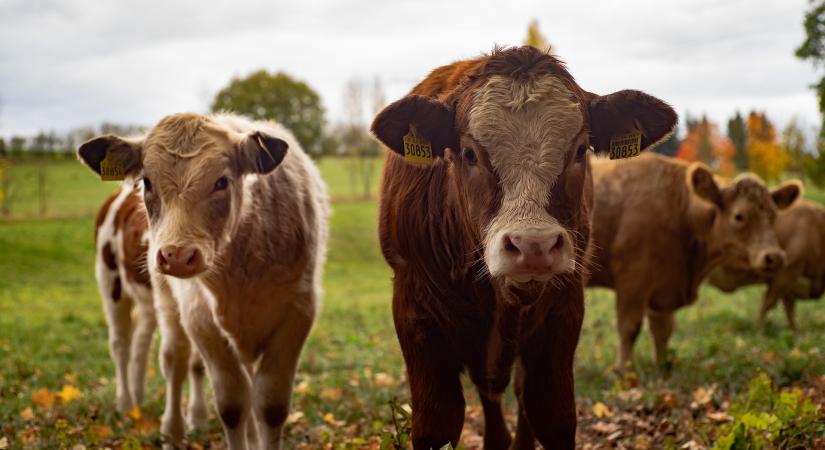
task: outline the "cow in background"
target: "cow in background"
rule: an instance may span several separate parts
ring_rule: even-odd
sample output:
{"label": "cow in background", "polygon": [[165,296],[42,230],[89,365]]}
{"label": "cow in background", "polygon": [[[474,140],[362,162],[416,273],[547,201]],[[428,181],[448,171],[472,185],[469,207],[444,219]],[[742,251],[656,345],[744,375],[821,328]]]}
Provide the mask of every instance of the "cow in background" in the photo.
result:
{"label": "cow in background", "polygon": [[[185,373],[188,341],[180,337],[188,334],[205,362],[230,450],[257,448],[260,437],[266,449],[280,449],[282,429],[289,412],[293,383],[301,350],[314,321],[321,294],[321,272],[327,239],[328,205],[324,183],[314,165],[288,130],[273,122],[253,122],[232,114],[209,115],[185,113],[166,116],[140,140],[103,135],[80,146],[79,157],[97,173],[113,171],[141,181],[150,230],[148,265],[164,311],[179,311],[182,329],[168,322],[165,337],[179,346],[178,358],[163,362],[166,376],[176,379]],[[180,442],[181,435],[174,429],[173,442]]]}
{"label": "cow in background", "polygon": [[721,187],[707,167],[700,163],[689,164],[683,161],[650,153],[636,159],[615,161],[593,160],[594,193],[593,224],[593,255],[589,285],[613,288],[616,292],[617,326],[620,340],[619,367],[623,369],[631,365],[633,345],[641,329],[643,319],[647,317],[653,339],[656,360],[660,367],[665,367],[667,343],[674,329],[674,312],[696,301],[699,286],[713,268],[722,263],[765,273],[775,272],[782,268],[785,257],[773,229],[778,210],[786,208],[799,196],[798,184],[789,184],[771,191],[754,175],[742,174],[728,184]]}
{"label": "cow in background", "polygon": [[463,425],[465,405],[459,374],[466,369],[479,392],[485,415],[484,446],[488,449],[506,449],[512,441],[503,416],[501,398],[516,364],[516,391],[520,407],[514,448],[534,448],[536,438],[546,448],[574,448],[576,428],[573,359],[584,314],[583,287],[589,235],[592,184],[587,154],[591,147],[599,154],[607,153],[612,138],[635,130],[639,151],[668,136],[676,122],[676,113],[664,102],[638,91],[620,91],[603,97],[582,90],[557,58],[528,46],[495,50],[492,54],[437,68],[407,95],[379,112],[372,125],[372,133],[389,148],[383,176],[379,217],[379,237],[383,255],[393,270],[393,319],[406,364],[412,399],[412,438],[414,449],[439,448],[448,443],[457,445]]}
{"label": "cow in background", "polygon": [[[179,327],[177,310],[166,310],[164,315],[157,317],[155,300],[159,294],[151,283],[147,265],[147,252],[149,244],[148,219],[141,195],[131,179],[124,182],[120,189],[105,200],[97,215],[95,227],[96,258],[95,273],[108,326],[110,354],[115,364],[117,410],[125,415],[134,407],[139,407],[143,402],[146,370],[151,344],[158,319],[167,324],[162,330],[175,326]],[[197,354],[193,353],[189,358],[190,390],[188,414],[190,428],[203,428],[207,421],[207,412],[203,391],[204,367]],[[181,410],[181,389],[188,368],[182,367],[177,378],[166,377],[166,398],[164,430],[176,428],[176,432],[166,434],[183,434],[183,418]],[[178,359],[181,344],[168,338],[162,339],[161,366],[167,375],[168,360]],[[177,339],[183,339],[188,349],[188,338],[181,334]]]}
{"label": "cow in background", "polygon": [[775,223],[775,228],[779,243],[785,253],[785,265],[777,272],[768,274],[722,265],[711,273],[709,280],[711,284],[726,292],[731,292],[742,286],[758,283],[765,283],[767,287],[757,319],[758,326],[762,326],[767,313],[781,300],[786,316],[789,328],[796,331],[795,304],[798,299],[819,299],[825,291],[825,208],[819,204],[800,199],[790,207],[780,212]]}

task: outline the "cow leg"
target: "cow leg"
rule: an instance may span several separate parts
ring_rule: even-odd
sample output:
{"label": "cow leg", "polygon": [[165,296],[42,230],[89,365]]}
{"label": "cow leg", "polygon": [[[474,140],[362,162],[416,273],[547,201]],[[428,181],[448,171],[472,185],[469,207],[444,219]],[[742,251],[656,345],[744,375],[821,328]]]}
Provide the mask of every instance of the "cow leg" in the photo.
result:
{"label": "cow leg", "polygon": [[618,370],[623,371],[633,368],[633,347],[640,332],[644,315],[646,303],[640,296],[629,294],[618,288],[616,292],[617,298],[616,308],[617,314],[617,326],[620,342]]}
{"label": "cow leg", "polygon": [[792,297],[782,297],[782,303],[785,313],[789,328],[793,331],[797,331],[797,328],[795,320],[795,306],[796,300]]}
{"label": "cow leg", "polygon": [[189,363],[189,391],[187,423],[191,430],[206,429],[208,422],[208,413],[204,393],[205,366],[200,355],[197,351],[193,351],[190,356]]}
{"label": "cow leg", "polygon": [[512,439],[505,422],[502,408],[501,393],[487,393],[479,391],[480,398],[483,409],[485,421],[484,446],[484,450],[508,449]]}
{"label": "cow leg", "polygon": [[668,370],[667,348],[669,339],[674,329],[675,320],[673,312],[660,312],[649,310],[647,315],[655,351],[655,357],[657,365],[660,369]]}
{"label": "cow leg", "polygon": [[[132,314],[133,301],[122,294],[120,287],[115,288],[106,286],[102,282],[100,287],[106,319],[108,326],[108,337],[110,353],[115,365],[116,383],[116,400],[117,410],[122,414],[128,413],[135,404],[131,396],[129,373],[129,367],[132,333]],[[119,279],[115,276],[113,285],[121,286]]]}
{"label": "cow leg", "polygon": [[411,393],[412,419],[412,429],[411,436],[414,450],[438,449],[450,442],[455,448],[460,438],[464,420],[465,403],[460,378],[461,364],[450,350],[450,346],[435,324],[416,321],[407,322],[396,314],[396,329],[406,366]]}
{"label": "cow leg", "polygon": [[300,310],[291,310],[283,321],[283,325],[274,333],[262,354],[262,358],[254,378],[254,407],[261,430],[263,448],[274,450],[281,448],[283,426],[289,413],[293,385],[298,365],[300,354],[313,323],[313,318]]}
{"label": "cow leg", "polygon": [[165,405],[161,423],[161,433],[173,446],[180,445],[184,436],[184,422],[181,407],[182,389],[187,373],[187,363],[191,350],[190,341],[182,326],[178,306],[167,286],[159,279],[152,279],[155,287],[155,308],[158,312],[161,339],[159,356],[161,369],[165,379],[166,388]]}
{"label": "cow leg", "polygon": [[777,303],[779,297],[773,288],[773,285],[770,285],[766,291],[763,300],[763,302],[759,311],[756,322],[756,327],[763,327],[765,322],[766,315]]}
{"label": "cow leg", "polygon": [[157,326],[155,309],[151,299],[145,299],[136,302],[137,322],[134,333],[132,337],[131,350],[131,356],[129,366],[132,398],[136,406],[141,405],[143,401],[146,370],[155,330]]}
{"label": "cow leg", "polygon": [[531,450],[535,448],[535,436],[530,426],[522,400],[524,397],[524,370],[520,361],[516,366],[514,390],[518,403],[518,419],[515,439],[512,445],[511,449],[516,450]]}
{"label": "cow leg", "polygon": [[[563,338],[557,336],[542,343],[534,343],[522,353],[522,363],[524,367],[523,388],[519,401],[533,434],[545,449],[574,449],[577,421],[574,395],[573,356],[577,339]],[[520,444],[529,449],[525,438],[521,438]]]}

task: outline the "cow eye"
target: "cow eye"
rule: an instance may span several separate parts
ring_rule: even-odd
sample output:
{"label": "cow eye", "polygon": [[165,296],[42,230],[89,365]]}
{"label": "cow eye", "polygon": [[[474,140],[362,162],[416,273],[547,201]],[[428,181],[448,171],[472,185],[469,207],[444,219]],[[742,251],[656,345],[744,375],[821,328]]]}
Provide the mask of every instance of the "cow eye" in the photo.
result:
{"label": "cow eye", "polygon": [[225,190],[228,186],[228,179],[226,176],[222,176],[215,182],[214,187],[214,191],[220,191]]}
{"label": "cow eye", "polygon": [[740,223],[744,222],[744,215],[740,213],[736,213],[734,216],[734,220],[738,223]]}
{"label": "cow eye", "polygon": [[463,157],[467,162],[469,165],[473,165],[477,164],[478,161],[476,153],[472,149],[466,148],[461,152],[463,153]]}
{"label": "cow eye", "polygon": [[586,155],[589,147],[587,145],[583,144],[577,148],[576,157],[579,160],[583,160]]}
{"label": "cow eye", "polygon": [[143,177],[142,179],[143,185],[145,192],[152,192],[153,189],[152,184],[148,178],[147,177]]}

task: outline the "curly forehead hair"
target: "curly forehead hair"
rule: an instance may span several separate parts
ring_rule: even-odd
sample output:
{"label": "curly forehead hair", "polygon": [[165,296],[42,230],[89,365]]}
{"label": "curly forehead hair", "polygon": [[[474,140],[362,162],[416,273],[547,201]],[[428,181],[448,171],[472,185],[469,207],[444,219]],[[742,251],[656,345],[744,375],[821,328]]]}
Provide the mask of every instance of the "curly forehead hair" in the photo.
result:
{"label": "curly forehead hair", "polygon": [[207,117],[192,113],[181,113],[164,117],[151,131],[147,138],[147,142],[177,156],[184,157],[193,157],[214,144],[214,133],[218,131],[211,123]]}
{"label": "curly forehead hair", "polygon": [[776,211],[768,188],[760,178],[752,174],[745,173],[736,177],[730,185],[725,197],[726,201],[730,201],[736,198],[744,198],[761,210]]}

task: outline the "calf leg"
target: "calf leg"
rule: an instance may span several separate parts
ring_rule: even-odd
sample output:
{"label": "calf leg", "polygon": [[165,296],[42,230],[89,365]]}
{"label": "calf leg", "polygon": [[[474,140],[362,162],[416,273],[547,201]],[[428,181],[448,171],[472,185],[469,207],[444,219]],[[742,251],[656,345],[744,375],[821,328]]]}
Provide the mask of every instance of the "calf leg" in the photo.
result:
{"label": "calf leg", "polygon": [[522,400],[524,397],[524,370],[520,362],[516,366],[515,384],[514,385],[515,394],[519,404],[518,409],[518,420],[515,439],[511,448],[515,450],[531,450],[535,448],[535,436],[530,426]]}
{"label": "calf leg", "polygon": [[136,301],[137,323],[134,333],[132,337],[131,350],[131,356],[129,366],[129,377],[131,381],[131,388],[132,398],[136,406],[142,405],[144,394],[146,370],[155,330],[157,325],[155,309],[151,298]]}
{"label": "calf leg", "polygon": [[131,316],[133,301],[129,298],[122,295],[119,278],[115,277],[113,283],[99,283],[108,329],[108,337],[110,353],[115,365],[116,381],[116,398],[117,410],[122,414],[128,413],[135,404],[131,394],[129,374],[129,365],[132,335],[132,320]]}
{"label": "calf leg", "polygon": [[194,430],[199,429],[205,429],[208,421],[208,413],[204,393],[205,366],[200,355],[197,351],[193,351],[190,356],[189,363],[189,392],[187,422],[190,429]]}
{"label": "calf leg", "polygon": [[782,303],[785,313],[789,328],[793,331],[797,331],[797,328],[795,320],[795,304],[796,300],[792,297],[782,297]]}
{"label": "calf leg", "polygon": [[161,369],[165,379],[166,387],[166,394],[164,411],[161,423],[161,432],[169,442],[175,445],[179,445],[184,437],[184,427],[183,414],[181,408],[182,389],[187,373],[187,363],[191,350],[191,346],[189,338],[183,329],[177,303],[168,288],[161,279],[154,280],[156,309],[159,314],[161,342],[159,356]]}
{"label": "calf leg", "polygon": [[656,363],[660,369],[668,370],[667,348],[669,339],[674,329],[674,325],[675,321],[673,312],[660,312],[649,310],[647,315],[654,346]]}
{"label": "calf leg", "polygon": [[510,433],[505,422],[502,408],[501,393],[487,393],[479,391],[480,398],[483,409],[485,422],[484,445],[484,450],[508,449],[512,440]]}
{"label": "calf leg", "polygon": [[773,288],[773,285],[768,287],[765,293],[762,304],[757,317],[756,323],[757,327],[763,327],[765,322],[766,314],[777,304],[779,296],[778,295]]}
{"label": "calf leg", "polygon": [[617,326],[620,343],[618,369],[622,371],[632,368],[633,362],[633,347],[640,332],[644,315],[646,301],[641,303],[640,298],[625,294],[617,290],[617,303],[616,307],[617,315]]}
{"label": "calf leg", "polygon": [[250,418],[251,406],[251,379],[246,369],[229,343],[223,336],[214,321],[205,301],[201,299],[192,299],[193,304],[184,309],[184,323],[188,332],[204,361],[213,388],[218,414],[223,424],[229,450],[244,450],[248,449],[247,434],[247,423]]}
{"label": "calf leg", "polygon": [[282,430],[290,409],[291,394],[301,352],[312,325],[313,318],[303,311],[293,310],[288,313],[282,325],[271,338],[264,352],[259,366],[254,378],[254,405],[261,431],[263,448],[274,450],[281,448]]}

